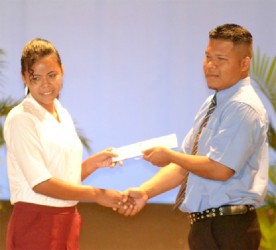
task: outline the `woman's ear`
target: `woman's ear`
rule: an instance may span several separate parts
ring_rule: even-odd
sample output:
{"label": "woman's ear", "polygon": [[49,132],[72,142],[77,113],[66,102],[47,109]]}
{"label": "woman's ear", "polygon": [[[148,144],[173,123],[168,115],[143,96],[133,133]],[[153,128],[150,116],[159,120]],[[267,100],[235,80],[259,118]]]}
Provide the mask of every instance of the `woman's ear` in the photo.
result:
{"label": "woman's ear", "polygon": [[23,73],[21,73],[21,78],[25,85],[25,77]]}
{"label": "woman's ear", "polygon": [[25,86],[24,88],[25,92],[24,90],[25,93],[25,97],[29,92],[29,89],[27,83],[25,75],[22,73],[21,74],[21,78]]}
{"label": "woman's ear", "polygon": [[27,86],[26,84],[24,90],[24,95],[27,96],[30,92],[28,87]]}
{"label": "woman's ear", "polygon": [[24,84],[27,86],[29,81],[28,80],[25,74],[23,73],[21,73],[21,78]]}

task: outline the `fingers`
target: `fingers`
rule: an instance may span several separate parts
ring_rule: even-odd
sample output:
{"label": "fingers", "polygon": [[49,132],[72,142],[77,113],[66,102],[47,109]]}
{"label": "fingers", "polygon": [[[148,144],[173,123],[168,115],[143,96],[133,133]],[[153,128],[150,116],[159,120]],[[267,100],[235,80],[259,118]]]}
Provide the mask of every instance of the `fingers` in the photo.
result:
{"label": "fingers", "polygon": [[136,214],[138,210],[136,206],[136,202],[134,198],[130,196],[129,195],[129,191],[127,190],[120,194],[122,195],[121,200],[120,200],[117,205],[119,206],[114,206],[112,209],[122,215],[127,216],[131,216]]}
{"label": "fingers", "polygon": [[138,213],[138,208],[134,205],[132,203],[127,205],[125,204],[126,205],[119,207],[121,208],[114,208],[112,209],[122,215],[127,216],[132,216]]}
{"label": "fingers", "polygon": [[144,156],[147,156],[151,154],[154,149],[155,148],[151,148],[147,149],[142,151],[142,152]]}
{"label": "fingers", "polygon": [[119,155],[117,154],[113,151],[115,149],[111,147],[112,148],[108,148],[101,152],[107,155],[106,156],[112,157],[116,157]]}
{"label": "fingers", "polygon": [[113,161],[113,158],[118,156],[117,154],[113,152],[113,148],[108,148],[98,154],[101,154],[102,156],[102,161],[97,165],[100,167],[107,167],[114,168],[118,163],[121,166],[123,166],[123,162],[121,161]]}
{"label": "fingers", "polygon": [[112,207],[113,211],[116,211],[120,214],[124,214],[122,215],[129,214],[131,210],[132,211],[135,205],[135,201],[132,199],[130,198],[125,201],[121,200],[115,204],[116,205]]}
{"label": "fingers", "polygon": [[152,148],[142,151],[143,155],[143,159],[150,162],[150,160],[154,152],[155,148]]}
{"label": "fingers", "polygon": [[105,167],[112,167],[113,161],[112,163],[112,158],[110,157],[104,160],[100,161],[97,163],[98,167],[102,168]]}
{"label": "fingers", "polygon": [[114,168],[117,164],[117,163],[121,166],[123,166],[123,162],[121,161],[117,162],[113,162],[113,161],[112,157],[108,157],[108,158],[102,161],[97,164],[99,168],[100,166],[100,168],[107,167]]}
{"label": "fingers", "polygon": [[126,216],[133,216],[137,214],[138,212],[137,208],[135,206],[131,206],[125,209],[119,208],[121,209],[115,210],[120,214]]}
{"label": "fingers", "polygon": [[116,163],[115,166],[117,163],[121,166],[123,166],[123,161],[114,162]]}
{"label": "fingers", "polygon": [[122,161],[118,161],[114,162],[112,160],[112,163],[110,165],[111,168],[113,168],[118,164],[121,166],[123,166],[123,162]]}
{"label": "fingers", "polygon": [[120,208],[114,207],[113,210],[125,216],[131,216],[135,215],[141,211],[145,205],[149,197],[145,190],[144,190],[140,188],[132,188],[127,190],[122,193],[122,199],[121,201],[125,204],[118,207]]}

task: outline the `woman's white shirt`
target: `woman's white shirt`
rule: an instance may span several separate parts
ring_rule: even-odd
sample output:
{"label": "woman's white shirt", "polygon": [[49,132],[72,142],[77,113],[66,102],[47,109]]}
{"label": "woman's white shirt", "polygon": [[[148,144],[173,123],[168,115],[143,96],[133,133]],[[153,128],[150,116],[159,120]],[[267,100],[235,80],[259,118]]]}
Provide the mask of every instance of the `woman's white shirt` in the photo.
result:
{"label": "woman's white shirt", "polygon": [[4,126],[4,136],[7,147],[7,163],[9,183],[10,184],[11,202],[13,204],[19,201],[57,207],[63,207],[74,206],[79,201],[70,201],[57,199],[36,193],[31,189],[36,185],[53,177],[74,184],[81,184],[81,178],[82,150],[82,145],[76,132],[74,124],[70,115],[61,105],[57,98],[55,101],[55,107],[58,113],[60,121],[59,123],[51,114],[33,99],[30,93],[20,104],[11,110],[6,119]]}

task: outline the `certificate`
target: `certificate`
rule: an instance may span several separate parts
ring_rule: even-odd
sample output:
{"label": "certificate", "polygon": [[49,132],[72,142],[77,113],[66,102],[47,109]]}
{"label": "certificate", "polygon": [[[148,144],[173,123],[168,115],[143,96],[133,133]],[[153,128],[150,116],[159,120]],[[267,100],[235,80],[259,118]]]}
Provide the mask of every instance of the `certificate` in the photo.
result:
{"label": "certificate", "polygon": [[174,148],[178,147],[177,139],[176,134],[170,134],[168,135],[154,138],[136,143],[113,149],[113,152],[119,156],[113,158],[113,162],[127,159],[139,156],[141,156],[143,151],[150,148],[158,146],[161,146],[169,148]]}

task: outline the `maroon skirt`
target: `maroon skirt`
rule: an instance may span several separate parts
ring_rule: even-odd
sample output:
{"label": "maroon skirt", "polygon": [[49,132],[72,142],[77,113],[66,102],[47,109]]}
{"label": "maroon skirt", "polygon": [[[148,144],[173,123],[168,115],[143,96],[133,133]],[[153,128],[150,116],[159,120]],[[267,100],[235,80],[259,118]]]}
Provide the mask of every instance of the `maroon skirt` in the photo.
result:
{"label": "maroon skirt", "polygon": [[19,202],[14,205],[13,211],[8,226],[7,232],[6,249],[9,250],[19,249],[38,250],[53,250],[72,249],[74,250],[79,249],[79,239],[81,223],[81,218],[76,207],[52,207],[39,205],[28,203]]}

